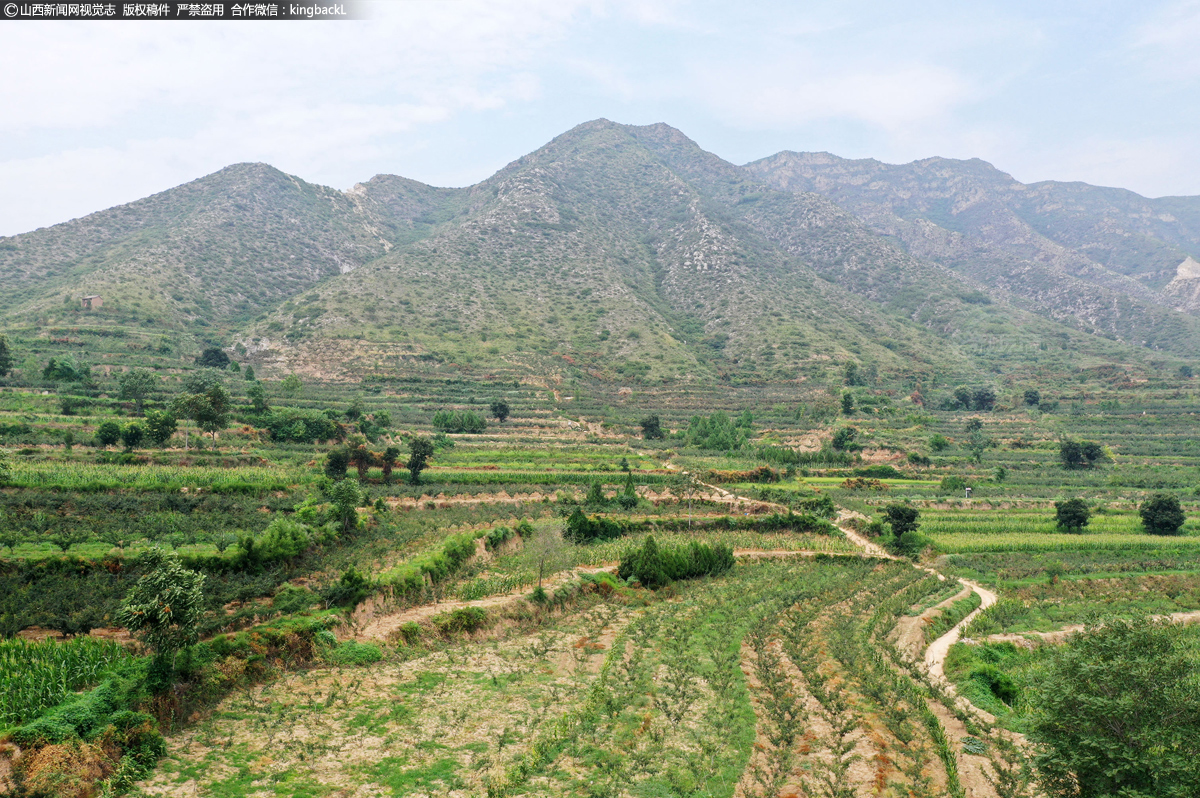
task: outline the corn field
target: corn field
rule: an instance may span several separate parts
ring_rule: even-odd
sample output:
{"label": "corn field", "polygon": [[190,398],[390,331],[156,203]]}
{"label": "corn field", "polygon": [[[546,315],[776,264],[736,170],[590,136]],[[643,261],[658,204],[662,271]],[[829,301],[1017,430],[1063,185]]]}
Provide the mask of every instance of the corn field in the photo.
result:
{"label": "corn field", "polygon": [[113,665],[130,655],[121,645],[113,641],[81,638],[62,643],[51,640],[33,642],[17,639],[0,641],[0,730],[20,724],[36,717],[46,710],[62,702],[68,695],[96,684]]}

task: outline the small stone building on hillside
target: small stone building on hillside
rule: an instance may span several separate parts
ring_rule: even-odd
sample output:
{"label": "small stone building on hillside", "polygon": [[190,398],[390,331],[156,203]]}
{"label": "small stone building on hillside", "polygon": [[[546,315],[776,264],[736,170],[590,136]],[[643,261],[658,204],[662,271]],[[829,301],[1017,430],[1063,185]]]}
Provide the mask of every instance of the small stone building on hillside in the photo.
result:
{"label": "small stone building on hillside", "polygon": [[102,308],[102,297],[99,295],[89,295],[91,296],[86,296],[81,299],[81,306],[83,310],[90,310]]}

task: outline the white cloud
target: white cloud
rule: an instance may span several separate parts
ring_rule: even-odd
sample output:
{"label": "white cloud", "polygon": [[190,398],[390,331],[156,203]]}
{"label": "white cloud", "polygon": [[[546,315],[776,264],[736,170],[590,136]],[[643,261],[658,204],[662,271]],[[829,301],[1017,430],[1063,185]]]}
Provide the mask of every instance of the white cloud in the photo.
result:
{"label": "white cloud", "polygon": [[1097,185],[1126,188],[1146,196],[1182,195],[1195,193],[1195,170],[1186,166],[1200,163],[1200,145],[1192,138],[1154,137],[1124,139],[1090,136],[1068,146],[1042,147],[1035,155],[1026,158],[1019,178],[1026,182],[1038,180],[1081,181]]}
{"label": "white cloud", "polygon": [[[427,124],[444,123],[458,114],[494,111],[536,100],[541,94],[539,76],[528,68],[542,50],[564,38],[574,16],[589,7],[584,0],[541,0],[512,4],[467,0],[452,2],[375,3],[371,21],[251,24],[51,23],[0,28],[0,70],[14,78],[0,82],[0,135],[9,139],[0,164],[0,234],[10,234],[145,195],[239,160],[263,160],[306,177],[346,185],[375,173],[384,148],[400,148],[394,139]],[[43,134],[73,142],[54,152]]]}
{"label": "white cloud", "polygon": [[743,6],[700,0],[409,0],[373,3],[373,19],[355,22],[252,24],[53,23],[0,26],[0,160],[0,234],[11,234],[147,195],[238,161],[261,160],[310,180],[344,188],[384,170],[445,184],[472,182],[577,122],[596,117],[674,123],[724,156],[763,155],[766,138],[778,149],[819,149],[896,161],[935,155],[984,158],[1017,175],[1117,183],[1148,193],[1194,192],[1198,150],[1186,139],[1197,114],[1185,77],[1200,74],[1200,0],[1160,4],[1139,28],[1099,15],[1084,21],[1077,10],[986,7],[937,2],[924,9],[902,9],[878,0],[819,0],[799,5],[780,0]]}
{"label": "white cloud", "polygon": [[753,71],[736,73],[721,66],[706,66],[698,70],[696,85],[706,87],[705,97],[739,127],[789,127],[827,120],[850,119],[892,130],[900,130],[940,117],[971,96],[969,83],[951,70],[933,65],[917,64],[871,69],[852,68],[842,71],[824,69],[809,60],[796,59],[771,63]]}
{"label": "white cloud", "polygon": [[1200,0],[1184,0],[1171,4],[1154,15],[1137,29],[1132,41],[1133,51],[1147,60],[1160,78],[1167,80],[1177,80],[1181,77],[1195,77],[1200,75]]}

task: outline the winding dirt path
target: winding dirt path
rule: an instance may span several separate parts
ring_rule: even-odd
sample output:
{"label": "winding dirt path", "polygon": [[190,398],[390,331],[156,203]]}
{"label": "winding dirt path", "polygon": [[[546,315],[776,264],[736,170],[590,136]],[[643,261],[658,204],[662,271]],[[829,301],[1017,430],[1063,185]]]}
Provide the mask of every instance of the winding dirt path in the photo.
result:
{"label": "winding dirt path", "polygon": [[939,680],[950,695],[956,695],[953,685],[944,677],[944,662],[950,647],[960,639],[962,631],[981,612],[996,603],[998,598],[995,593],[969,580],[962,579],[958,580],[981,597],[981,605],[966,616],[950,630],[930,644],[925,652],[924,660],[926,669],[932,679]]}
{"label": "winding dirt path", "polygon": [[[1034,631],[994,634],[985,638],[985,642],[1013,642],[1019,644],[1028,644],[1031,638],[1040,638],[1044,643],[1063,643],[1068,636],[1085,628],[1083,624],[1071,624],[1056,630],[1042,632]],[[1168,620],[1174,623],[1186,624],[1193,623],[1200,623],[1200,610],[1150,616],[1154,620]]]}
{"label": "winding dirt path", "polygon": [[[377,614],[370,608],[357,612],[343,633],[344,637],[361,641],[383,641],[389,639],[404,623],[420,621],[439,614],[467,607],[491,608],[505,605],[527,598],[531,590],[528,586],[507,592],[473,600],[451,600],[415,606]],[[754,559],[774,559],[794,557],[813,557],[819,555],[857,557],[862,555],[851,553],[836,553],[801,550],[734,549],[735,558]],[[618,563],[613,562],[595,566],[582,566],[558,572],[544,580],[544,588],[552,589],[584,573],[615,572]]]}

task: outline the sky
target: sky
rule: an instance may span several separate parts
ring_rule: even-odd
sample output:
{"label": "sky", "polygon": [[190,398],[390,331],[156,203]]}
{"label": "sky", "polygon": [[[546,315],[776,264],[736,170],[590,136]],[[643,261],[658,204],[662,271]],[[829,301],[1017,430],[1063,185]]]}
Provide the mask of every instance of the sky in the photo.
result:
{"label": "sky", "polygon": [[345,189],[385,172],[444,186],[471,185],[579,123],[602,117],[628,124],[668,123],[724,159],[741,164],[787,149],[902,163],[927,157],[982,158],[1024,182],[1054,179],[1123,187],[1147,196],[1200,195],[1200,0],[1177,2],[821,2],[686,2],[682,0],[377,0],[367,3],[367,20],[307,22],[0,22],[0,195],[0,236],[13,235],[147,196],[239,162],[262,161],[309,181]]}

